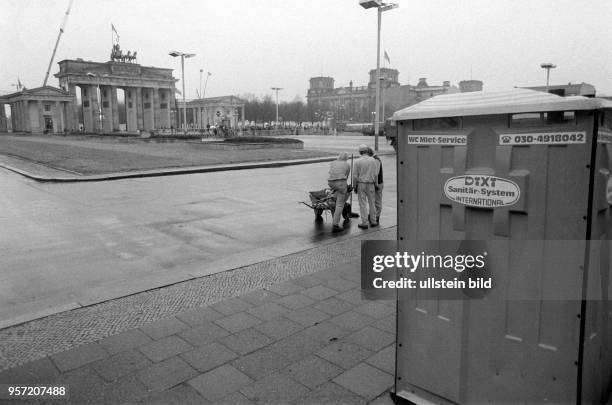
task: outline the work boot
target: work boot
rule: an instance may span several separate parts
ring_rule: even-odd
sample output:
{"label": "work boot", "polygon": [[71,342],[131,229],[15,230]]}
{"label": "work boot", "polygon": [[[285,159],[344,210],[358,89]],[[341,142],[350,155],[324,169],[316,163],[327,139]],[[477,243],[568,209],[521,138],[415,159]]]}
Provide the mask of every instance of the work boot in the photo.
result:
{"label": "work boot", "polygon": [[380,216],[377,216],[376,218],[376,222],[379,223],[379,220]]}
{"label": "work boot", "polygon": [[333,225],[332,230],[333,234],[334,233],[342,232],[344,229],[344,228],[338,225]]}
{"label": "work boot", "polygon": [[377,222],[375,223],[370,223],[371,228],[372,227],[376,227],[379,226],[379,223]]}
{"label": "work boot", "polygon": [[369,228],[368,224],[358,224],[358,227],[362,229],[367,229]]}

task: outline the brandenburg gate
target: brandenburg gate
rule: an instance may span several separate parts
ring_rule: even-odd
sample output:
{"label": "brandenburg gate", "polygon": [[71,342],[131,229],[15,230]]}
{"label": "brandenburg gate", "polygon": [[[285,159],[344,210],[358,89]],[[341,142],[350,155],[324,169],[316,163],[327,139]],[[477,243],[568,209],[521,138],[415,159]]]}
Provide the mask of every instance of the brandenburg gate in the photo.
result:
{"label": "brandenburg gate", "polygon": [[[121,130],[120,123],[119,104],[117,94],[118,89],[124,90],[125,130],[130,131],[161,129],[170,128],[173,124],[171,111],[175,106],[175,84],[177,80],[172,75],[172,69],[147,67],[134,63],[127,63],[112,61],[104,63],[79,60],[64,60],[59,62],[60,72],[54,75],[59,79],[60,87],[73,95],[75,99],[71,107],[74,122],[83,122],[83,131],[88,132],[113,132]],[[77,87],[80,88],[80,94],[83,116],[79,118],[79,106],[77,102]],[[101,103],[101,107],[98,102],[98,90]]]}

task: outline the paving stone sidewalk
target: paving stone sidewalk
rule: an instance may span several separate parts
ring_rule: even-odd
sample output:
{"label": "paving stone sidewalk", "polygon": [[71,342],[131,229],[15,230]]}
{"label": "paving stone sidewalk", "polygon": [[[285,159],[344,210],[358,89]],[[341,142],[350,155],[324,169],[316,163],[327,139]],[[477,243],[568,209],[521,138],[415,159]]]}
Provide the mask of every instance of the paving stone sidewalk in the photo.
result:
{"label": "paving stone sidewalk", "polygon": [[[387,392],[393,385],[395,346],[395,301],[367,301],[361,299],[359,260],[353,261],[198,308],[30,362],[0,373],[0,384],[63,384],[69,386],[70,400],[47,400],[53,404],[341,404],[391,403]],[[40,400],[31,403],[46,403]]]}

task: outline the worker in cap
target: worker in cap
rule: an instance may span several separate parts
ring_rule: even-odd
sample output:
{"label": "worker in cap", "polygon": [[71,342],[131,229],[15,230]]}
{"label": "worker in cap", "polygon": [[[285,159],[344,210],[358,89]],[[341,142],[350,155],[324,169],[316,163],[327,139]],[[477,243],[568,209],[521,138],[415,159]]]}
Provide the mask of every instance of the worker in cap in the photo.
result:
{"label": "worker in cap", "polygon": [[357,226],[362,229],[368,229],[370,226],[374,227],[379,225],[376,218],[377,214],[375,203],[375,190],[378,186],[378,175],[379,169],[378,162],[372,157],[368,155],[368,146],[362,143],[358,148],[360,156],[355,162],[353,174],[353,183],[355,186],[355,191],[358,195],[360,209],[361,223]]}
{"label": "worker in cap", "polygon": [[374,158],[377,162],[378,169],[377,174],[377,187],[375,187],[375,196],[376,218],[376,222],[379,223],[380,221],[380,217],[382,210],[382,196],[384,184],[383,173],[383,169],[382,162],[379,157],[379,156],[375,154],[372,148],[368,147],[368,152],[367,150],[368,155]]}
{"label": "worker in cap", "polygon": [[334,192],[336,197],[335,208],[333,215],[332,226],[332,233],[340,232],[345,229],[340,224],[341,217],[347,197],[347,195],[350,191],[348,188],[347,180],[350,173],[350,166],[348,162],[348,154],[345,152],[341,152],[336,160],[332,161],[330,165],[328,181],[329,186]]}

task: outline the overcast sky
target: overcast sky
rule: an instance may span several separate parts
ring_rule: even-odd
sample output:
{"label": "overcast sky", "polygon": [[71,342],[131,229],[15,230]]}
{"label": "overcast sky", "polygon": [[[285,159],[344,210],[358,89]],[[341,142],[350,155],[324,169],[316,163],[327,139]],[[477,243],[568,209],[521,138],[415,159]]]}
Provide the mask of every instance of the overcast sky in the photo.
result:
{"label": "overcast sky", "polygon": [[[50,73],[58,72],[57,61],[80,58],[101,62],[108,62],[111,50],[111,22],[119,32],[122,51],[137,51],[140,65],[173,68],[175,77],[180,79],[180,59],[167,56],[171,50],[197,53],[196,57],[185,61],[187,98],[195,98],[200,81],[200,69],[211,72],[205,96],[252,93],[258,96],[272,93],[271,87],[283,87],[278,99],[289,101],[298,96],[305,100],[309,77],[332,76],[336,86],[367,85],[369,70],[376,67],[376,10],[360,8],[357,0],[242,0],[222,1],[200,0],[75,0]],[[551,84],[588,82],[595,86],[598,93],[612,95],[612,0],[398,0],[399,8],[383,13],[381,54],[386,49],[391,61],[390,67],[399,69],[400,84],[416,84],[421,76],[431,85],[440,85],[445,79],[454,84],[470,78],[484,81],[484,90],[502,90],[517,86],[544,85],[546,74],[539,64],[550,61],[558,66],[551,73]],[[0,92],[10,92],[18,77],[29,88],[41,86],[69,0],[0,0]],[[57,78],[51,77],[48,84],[58,85]]]}

